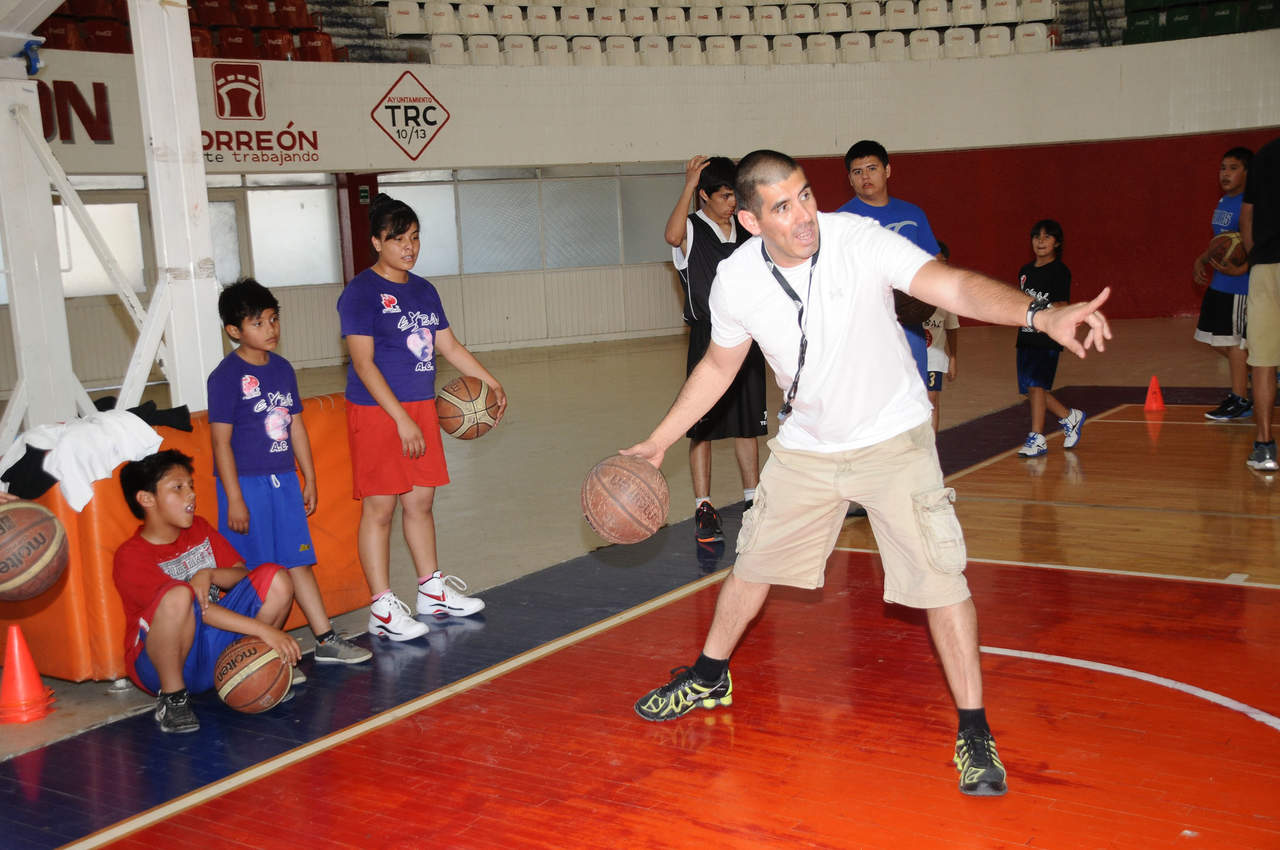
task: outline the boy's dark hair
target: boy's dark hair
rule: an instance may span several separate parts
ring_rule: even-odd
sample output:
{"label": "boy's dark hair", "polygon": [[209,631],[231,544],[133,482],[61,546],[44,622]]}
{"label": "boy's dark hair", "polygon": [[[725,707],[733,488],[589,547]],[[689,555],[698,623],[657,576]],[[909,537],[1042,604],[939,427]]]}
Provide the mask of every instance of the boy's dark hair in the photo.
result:
{"label": "boy's dark hair", "polygon": [[418,217],[410,206],[383,193],[377,193],[370,206],[369,215],[370,232],[373,237],[379,239],[398,237],[406,232],[414,225],[419,224]]}
{"label": "boy's dark hair", "polygon": [[800,167],[795,160],[783,153],[766,149],[751,152],[740,160],[737,168],[734,186],[738,208],[748,210],[758,216],[762,205],[758,190],[759,185],[769,185],[781,182],[786,179]]}
{"label": "boy's dark hair", "polygon": [[1223,155],[1222,159],[1233,158],[1239,160],[1243,165],[1246,171],[1249,170],[1253,156],[1253,151],[1246,147],[1238,146],[1230,149]]}
{"label": "boy's dark hair", "polygon": [[939,252],[945,260],[950,261],[950,253],[948,245],[941,240],[936,240],[939,247]]}
{"label": "boy's dark hair", "polygon": [[877,157],[883,166],[889,165],[889,154],[883,145],[873,140],[860,140],[848,149],[844,159],[846,172],[848,171],[853,161],[859,159],[867,157]]}
{"label": "boy's dark hair", "polygon": [[181,467],[189,473],[193,472],[192,458],[177,450],[171,449],[154,453],[140,460],[127,463],[121,470],[120,480],[125,500],[132,514],[140,520],[145,518],[145,512],[137,500],[137,492],[144,491],[154,494],[159,481],[174,467]]}
{"label": "boy's dark hair", "polygon": [[1043,219],[1036,222],[1031,229],[1030,234],[1033,238],[1042,231],[1057,240],[1057,245],[1055,249],[1055,258],[1060,259],[1062,255],[1064,246],[1064,236],[1062,226],[1056,220],[1050,219]]}
{"label": "boy's dark hair", "polygon": [[709,197],[722,188],[734,189],[736,170],[736,165],[731,159],[721,156],[713,156],[708,159],[708,163],[701,172],[697,188],[700,195],[704,193]]}
{"label": "boy's dark hair", "polygon": [[279,313],[279,304],[272,292],[252,278],[245,277],[223,289],[218,298],[218,310],[223,326],[239,327],[245,319],[255,318],[267,309],[274,309]]}

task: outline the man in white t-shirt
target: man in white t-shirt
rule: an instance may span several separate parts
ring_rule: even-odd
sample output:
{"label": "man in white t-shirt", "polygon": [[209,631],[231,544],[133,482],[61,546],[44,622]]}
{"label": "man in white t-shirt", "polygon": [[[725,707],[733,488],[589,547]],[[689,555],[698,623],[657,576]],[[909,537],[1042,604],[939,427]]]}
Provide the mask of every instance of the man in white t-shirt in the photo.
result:
{"label": "man in white t-shirt", "polygon": [[[697,707],[712,708],[733,701],[728,659],[743,633],[762,608],[772,584],[818,588],[850,499],[865,504],[884,564],[884,600],[926,610],[931,634],[960,716],[955,756],[963,793],[988,796],[1006,793],[1006,780],[984,712],[975,609],[963,574],[966,558],[963,536],[953,509],[954,491],[944,486],[930,422],[930,406],[893,306],[893,288],[981,322],[1018,326],[1031,324],[1082,357],[1089,346],[1101,351],[1111,331],[1098,308],[1110,294],[1106,289],[1093,301],[1053,309],[992,278],[946,265],[871,219],[847,214],[819,214],[805,174],[791,158],[773,151],[756,151],[740,161],[736,179],[739,223],[755,236],[720,264],[711,294],[712,342],[665,417],[646,440],[624,451],[659,466],[666,450],[722,394],[754,340],[763,351],[784,393],[786,418],[771,446],[752,509],[745,515],[737,546],[738,560],[723,586],[701,656],[691,668],[681,668],[669,683],[642,696],[634,708],[642,718],[657,721],[678,717]],[[1089,326],[1083,342],[1074,339],[1080,323]]]}

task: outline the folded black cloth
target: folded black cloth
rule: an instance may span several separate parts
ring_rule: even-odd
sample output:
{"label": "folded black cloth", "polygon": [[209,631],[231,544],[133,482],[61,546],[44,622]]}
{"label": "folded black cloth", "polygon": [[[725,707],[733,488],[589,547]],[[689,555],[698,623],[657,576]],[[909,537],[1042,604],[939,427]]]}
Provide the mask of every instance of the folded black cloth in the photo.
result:
{"label": "folded black cloth", "polygon": [[[128,412],[135,414],[144,422],[152,427],[159,426],[170,427],[187,432],[193,431],[189,409],[186,405],[165,409],[158,409],[155,401],[147,401],[136,407],[129,408]],[[114,396],[105,396],[94,401],[95,407],[100,411],[114,410],[118,399]]]}
{"label": "folded black cloth", "polygon": [[0,481],[4,481],[8,486],[8,492],[25,499],[36,499],[57,484],[57,480],[43,469],[42,465],[46,450],[27,447],[25,455],[0,475]]}

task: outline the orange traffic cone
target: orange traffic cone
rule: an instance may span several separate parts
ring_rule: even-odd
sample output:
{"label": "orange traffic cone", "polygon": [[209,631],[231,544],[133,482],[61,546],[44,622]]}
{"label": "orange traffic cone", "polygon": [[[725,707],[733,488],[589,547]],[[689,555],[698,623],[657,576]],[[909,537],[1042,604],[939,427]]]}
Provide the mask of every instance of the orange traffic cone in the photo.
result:
{"label": "orange traffic cone", "polygon": [[1157,377],[1153,375],[1150,382],[1144,406],[1144,410],[1149,411],[1163,411],[1165,408],[1162,392]]}
{"label": "orange traffic cone", "polygon": [[20,628],[16,623],[9,626],[3,671],[0,681],[0,723],[24,723],[42,718],[52,711],[53,691],[44,686]]}

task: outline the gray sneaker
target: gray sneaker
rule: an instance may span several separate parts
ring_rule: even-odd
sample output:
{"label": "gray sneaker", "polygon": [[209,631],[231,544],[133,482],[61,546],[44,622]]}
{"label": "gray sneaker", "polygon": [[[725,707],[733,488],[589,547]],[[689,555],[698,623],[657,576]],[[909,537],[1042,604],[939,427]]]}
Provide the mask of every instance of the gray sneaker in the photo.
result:
{"label": "gray sneaker", "polygon": [[190,693],[184,689],[179,692],[158,697],[154,713],[154,717],[162,731],[168,733],[192,733],[199,729],[200,724],[190,704]]}
{"label": "gray sneaker", "polygon": [[334,632],[324,641],[316,645],[315,652],[315,659],[317,663],[333,663],[354,664],[368,661],[372,656],[371,651],[361,647]]}
{"label": "gray sneaker", "polygon": [[1251,469],[1262,471],[1275,471],[1280,470],[1280,464],[1277,460],[1277,443],[1273,440],[1265,443],[1254,441],[1253,448],[1246,462]]}

